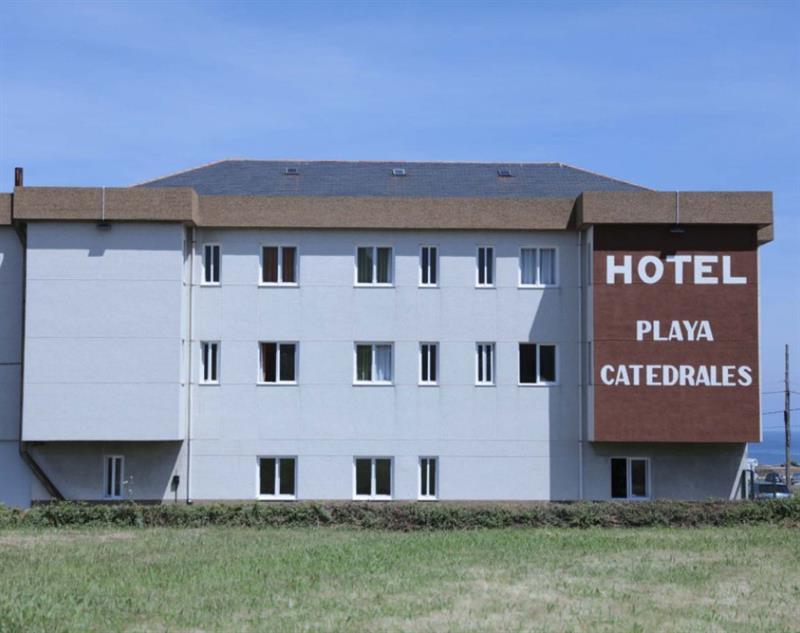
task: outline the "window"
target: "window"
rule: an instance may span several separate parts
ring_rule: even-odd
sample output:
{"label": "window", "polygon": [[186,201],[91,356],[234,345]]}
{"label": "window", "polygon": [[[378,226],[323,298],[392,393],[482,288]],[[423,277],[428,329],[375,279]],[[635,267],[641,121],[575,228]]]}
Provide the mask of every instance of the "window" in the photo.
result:
{"label": "window", "polygon": [[477,286],[482,287],[490,287],[494,285],[494,260],[493,247],[478,247],[477,258]]}
{"label": "window", "polygon": [[392,247],[358,247],[356,254],[356,285],[391,285],[393,281],[392,260]]}
{"label": "window", "polygon": [[259,461],[259,498],[266,499],[294,499],[296,495],[296,457],[261,457]]}
{"label": "window", "polygon": [[201,367],[200,384],[219,384],[219,368],[220,346],[220,342],[201,342]]}
{"label": "window", "polygon": [[124,457],[119,455],[110,455],[104,457],[104,491],[103,496],[108,499],[120,499],[123,497]]}
{"label": "window", "polygon": [[422,246],[420,253],[420,286],[429,287],[434,287],[438,285],[438,249],[434,246]]}
{"label": "window", "polygon": [[494,385],[494,343],[478,343],[476,347],[477,355],[477,367],[476,384],[481,385]]}
{"label": "window", "polygon": [[552,248],[522,248],[520,252],[520,273],[519,286],[534,286],[536,287],[556,285],[556,249]]}
{"label": "window", "polygon": [[438,344],[434,343],[420,343],[420,375],[419,382],[423,385],[436,385],[438,381]]}
{"label": "window", "polygon": [[202,284],[209,285],[219,284],[220,280],[220,245],[216,244],[205,244],[203,250],[203,257],[202,261],[203,267]]}
{"label": "window", "polygon": [[556,345],[551,345],[528,343],[519,343],[519,384],[550,384],[556,382]]}
{"label": "window", "polygon": [[260,342],[260,360],[259,383],[264,384],[297,384],[297,343]]}
{"label": "window", "polygon": [[419,499],[435,500],[437,497],[437,458],[433,457],[424,457],[420,459],[420,488]]}
{"label": "window", "polygon": [[292,246],[262,246],[261,273],[261,283],[268,285],[297,285],[297,248]]}
{"label": "window", "polygon": [[391,480],[392,476],[392,458],[356,458],[354,467],[355,473],[355,486],[354,499],[390,499],[392,494]]}
{"label": "window", "polygon": [[649,460],[644,458],[611,458],[611,496],[615,499],[646,499],[650,497],[649,486]]}
{"label": "window", "polygon": [[374,344],[360,343],[355,345],[355,383],[391,384],[393,379],[392,362],[392,344]]}

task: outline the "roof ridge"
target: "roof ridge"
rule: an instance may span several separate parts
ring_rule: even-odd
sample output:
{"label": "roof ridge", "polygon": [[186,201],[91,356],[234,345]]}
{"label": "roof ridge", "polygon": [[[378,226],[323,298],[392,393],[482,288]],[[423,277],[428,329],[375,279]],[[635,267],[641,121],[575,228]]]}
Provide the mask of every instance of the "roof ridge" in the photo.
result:
{"label": "roof ridge", "polygon": [[226,158],[212,161],[199,165],[178,170],[155,178],[145,180],[128,185],[130,187],[135,187],[147,184],[193,171],[226,162],[237,160],[248,160],[250,159],[236,158]]}
{"label": "roof ridge", "polygon": [[603,174],[567,163],[559,163],[559,166],[566,167],[607,179],[642,188],[651,191],[655,191],[655,190],[640,184],[634,182]]}

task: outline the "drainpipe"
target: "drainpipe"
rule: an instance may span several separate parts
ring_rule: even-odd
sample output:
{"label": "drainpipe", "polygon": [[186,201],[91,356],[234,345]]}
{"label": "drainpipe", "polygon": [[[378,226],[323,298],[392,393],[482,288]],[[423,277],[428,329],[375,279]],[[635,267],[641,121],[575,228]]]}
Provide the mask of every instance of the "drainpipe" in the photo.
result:
{"label": "drainpipe", "polygon": [[584,374],[583,361],[583,312],[582,308],[583,300],[583,250],[582,230],[578,228],[578,285],[578,302],[577,306],[578,320],[578,334],[577,338],[578,348],[577,358],[578,362],[578,385],[577,389],[578,393],[578,499],[583,501],[583,404],[585,387],[583,379]]}
{"label": "drainpipe", "polygon": [[193,274],[195,265],[196,227],[192,226],[190,231],[189,268],[188,318],[188,348],[187,383],[186,387],[187,395],[187,403],[186,407],[187,415],[186,464],[186,503],[190,506],[193,502],[191,492],[191,437],[192,415],[192,375],[193,369],[192,362],[193,340]]}
{"label": "drainpipe", "polygon": [[[21,311],[22,315],[21,328],[20,360],[19,364],[20,372],[19,423],[19,454],[24,463],[28,466],[38,480],[52,497],[57,500],[64,500],[64,497],[55,485],[35,460],[28,450],[33,444],[23,441],[24,364],[26,335],[26,305],[27,283],[27,238],[25,226],[15,222],[14,227],[22,247],[22,302]],[[22,170],[18,168],[14,178],[22,185]]]}

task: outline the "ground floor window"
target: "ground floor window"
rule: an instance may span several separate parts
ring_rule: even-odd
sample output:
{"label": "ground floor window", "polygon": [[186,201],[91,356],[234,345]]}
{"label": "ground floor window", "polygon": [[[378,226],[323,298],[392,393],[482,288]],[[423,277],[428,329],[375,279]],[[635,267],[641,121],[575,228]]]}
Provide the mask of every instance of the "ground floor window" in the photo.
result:
{"label": "ground floor window", "polygon": [[420,486],[419,499],[432,500],[437,499],[437,458],[433,457],[424,457],[420,459]]}
{"label": "ground floor window", "polygon": [[359,499],[390,499],[392,494],[392,458],[355,458],[355,491],[354,498]]}
{"label": "ground floor window", "polygon": [[261,457],[259,461],[259,498],[266,499],[294,499],[296,495],[296,457]]}
{"label": "ground floor window", "polygon": [[617,499],[645,499],[650,497],[649,466],[649,460],[645,458],[611,458],[611,497]]}
{"label": "ground floor window", "polygon": [[124,461],[124,456],[118,455],[109,455],[104,457],[104,497],[108,499],[121,499],[123,495]]}

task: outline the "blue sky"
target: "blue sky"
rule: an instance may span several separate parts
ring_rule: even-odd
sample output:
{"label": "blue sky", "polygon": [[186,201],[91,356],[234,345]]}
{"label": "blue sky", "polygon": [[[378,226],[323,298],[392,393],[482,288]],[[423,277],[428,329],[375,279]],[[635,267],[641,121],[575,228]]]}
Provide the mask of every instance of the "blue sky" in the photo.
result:
{"label": "blue sky", "polygon": [[[3,35],[0,41],[0,190],[11,190],[14,165],[25,166],[27,185],[125,185],[224,157],[542,161],[566,162],[662,190],[773,190],[777,240],[762,250],[762,391],[781,389],[784,342],[793,346],[795,390],[800,391],[800,120],[800,2],[547,3],[191,3],[185,2],[48,3],[10,2],[3,6]],[[783,423],[780,415],[763,418],[770,442]],[[780,409],[780,394],[764,394],[764,411]]]}

